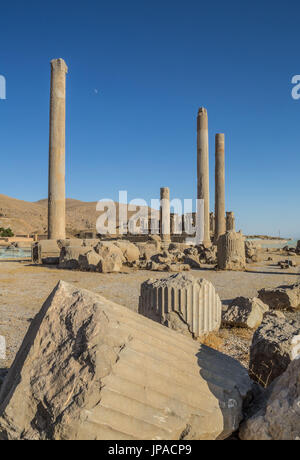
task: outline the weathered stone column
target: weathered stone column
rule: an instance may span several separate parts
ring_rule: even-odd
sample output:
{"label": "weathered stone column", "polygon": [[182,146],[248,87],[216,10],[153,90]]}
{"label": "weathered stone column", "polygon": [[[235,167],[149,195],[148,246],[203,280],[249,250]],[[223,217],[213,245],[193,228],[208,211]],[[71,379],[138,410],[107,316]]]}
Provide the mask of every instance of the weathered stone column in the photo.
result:
{"label": "weathered stone column", "polygon": [[216,134],[215,147],[215,243],[217,243],[219,236],[226,232],[225,202],[225,134]]}
{"label": "weathered stone column", "polygon": [[215,231],[215,216],[214,212],[211,212],[210,215],[210,233],[214,235]]}
{"label": "weathered stone column", "polygon": [[227,212],[226,215],[226,231],[235,231],[235,217],[233,212]]}
{"label": "weathered stone column", "polygon": [[50,104],[50,125],[49,148],[49,183],[48,206],[48,239],[65,239],[66,234],[65,231],[66,224],[65,219],[65,111],[66,89],[66,76],[68,69],[66,64],[63,59],[56,59],[51,61],[51,81]]}
{"label": "weathered stone column", "polygon": [[208,129],[208,121],[207,110],[204,108],[200,108],[198,113],[197,124],[197,165],[198,187],[197,198],[200,200],[204,200],[204,227],[203,244],[208,245],[210,244],[210,224],[209,222],[210,218],[209,189],[209,152]]}
{"label": "weathered stone column", "polygon": [[170,243],[171,240],[170,235],[171,230],[170,227],[170,192],[169,188],[161,188],[161,196],[160,213],[160,217],[161,235],[162,243]]}

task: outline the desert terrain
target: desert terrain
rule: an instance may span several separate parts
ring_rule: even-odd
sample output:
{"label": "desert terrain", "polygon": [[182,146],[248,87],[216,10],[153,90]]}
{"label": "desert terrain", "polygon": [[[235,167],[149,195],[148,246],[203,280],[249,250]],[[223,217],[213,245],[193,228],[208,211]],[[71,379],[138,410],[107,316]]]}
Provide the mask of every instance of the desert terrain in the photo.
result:
{"label": "desert terrain", "polygon": [[[48,199],[44,199],[34,202],[23,201],[0,194],[0,227],[11,228],[14,234],[30,234],[34,233],[41,234],[47,234]],[[69,198],[71,199],[66,199],[66,231],[68,236],[72,236],[81,230],[85,230],[94,231],[96,227],[96,222],[101,213],[96,211],[97,202],[85,202]],[[116,202],[117,216],[117,226],[118,224],[118,217],[119,207],[126,206]],[[128,215],[129,219],[133,212],[129,211]]]}
{"label": "desert terrain", "polygon": [[[139,271],[125,267],[121,273],[106,274],[102,273],[89,273],[59,269],[55,267],[34,265],[30,260],[22,261],[2,260],[0,264],[0,335],[5,336],[7,341],[7,360],[2,362],[2,375],[11,364],[20,346],[31,321],[40,309],[43,303],[60,280],[66,281],[80,288],[88,289],[132,310],[137,312],[141,283],[150,278],[164,278],[169,274],[143,270]],[[300,282],[299,266],[283,270],[277,266],[277,262],[285,257],[281,251],[272,250],[272,262],[266,260],[270,255],[269,251],[264,254],[264,261],[248,265],[246,272],[222,271],[216,271],[208,265],[199,270],[191,270],[193,276],[211,281],[224,304],[239,296],[252,297],[256,296],[259,289],[268,288]],[[247,368],[249,357],[249,349],[254,331],[240,328],[228,329],[222,328],[219,333],[212,336],[207,344],[239,360]],[[300,265],[300,256],[291,256],[298,266]],[[289,316],[300,318],[300,313],[284,313]]]}

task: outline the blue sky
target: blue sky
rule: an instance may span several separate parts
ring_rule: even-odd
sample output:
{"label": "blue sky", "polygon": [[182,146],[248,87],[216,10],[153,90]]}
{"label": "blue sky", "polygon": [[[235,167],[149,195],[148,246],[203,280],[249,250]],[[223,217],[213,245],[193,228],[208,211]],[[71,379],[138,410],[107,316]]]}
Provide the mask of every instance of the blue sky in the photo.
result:
{"label": "blue sky", "polygon": [[300,73],[300,51],[299,28],[300,3],[296,1],[203,1],[197,0],[109,1],[14,1],[1,5],[0,73],[7,79],[7,101],[0,100],[0,151],[1,158],[0,193],[33,202],[47,196],[48,139],[50,59],[63,57],[69,66],[67,85],[67,196],[87,201],[109,198],[118,199],[118,190],[128,190],[129,198],[158,198],[160,186],[170,186],[172,198],[196,198],[196,117],[199,106],[207,107],[209,118],[210,142],[211,205],[214,208],[214,136],[218,131],[226,133],[227,189],[227,209],[235,211],[238,225],[245,233],[264,233],[300,237],[299,186],[300,152],[300,101],[291,99],[292,76]]}

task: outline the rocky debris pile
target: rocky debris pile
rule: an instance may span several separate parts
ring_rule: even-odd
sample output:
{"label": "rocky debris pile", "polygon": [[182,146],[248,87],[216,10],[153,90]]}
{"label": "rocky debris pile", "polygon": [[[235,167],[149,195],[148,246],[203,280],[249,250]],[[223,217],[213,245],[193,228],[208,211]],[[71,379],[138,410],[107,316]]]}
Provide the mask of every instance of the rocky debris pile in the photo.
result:
{"label": "rocky debris pile", "polygon": [[282,269],[289,269],[291,267],[296,267],[297,265],[295,261],[290,259],[285,259],[287,260],[281,261],[278,262],[278,266]]}
{"label": "rocky debris pile", "polygon": [[295,284],[286,286],[281,286],[274,288],[263,289],[259,291],[258,296],[264,303],[268,305],[270,309],[279,310],[287,310],[292,311],[300,309],[300,282]]}
{"label": "rocky debris pile", "polygon": [[254,298],[238,297],[231,302],[228,306],[223,306],[222,313],[222,322],[223,326],[239,327],[251,329],[255,329],[262,323],[264,315],[270,308],[259,299],[255,297]]}
{"label": "rocky debris pile", "polygon": [[246,371],[237,361],[209,348],[89,291],[82,290],[61,281],[49,297],[38,314],[32,322],[14,362],[0,390],[0,440],[178,440],[225,439],[237,430],[243,418],[243,405],[251,396],[252,385]]}
{"label": "rocky debris pile", "polygon": [[145,282],[141,286],[141,293],[139,301],[139,313],[170,328],[195,338],[203,337],[204,335],[214,331],[218,331],[221,324],[221,314],[222,308],[220,299],[215,290],[214,286],[208,281],[204,279],[196,279],[192,275],[184,274],[171,275],[167,278],[157,280],[151,279]]}
{"label": "rocky debris pile", "polygon": [[59,261],[59,267],[65,269],[71,269],[85,271],[91,271],[105,273],[121,272],[123,266],[126,262],[126,258],[123,254],[125,251],[128,257],[131,247],[131,243],[122,246],[123,250],[118,246],[112,242],[98,242],[94,247],[90,246],[62,246]]}
{"label": "rocky debris pile", "polygon": [[199,245],[201,246],[197,246],[198,251],[200,260],[200,262],[204,264],[215,265],[217,264],[217,245],[212,245],[208,247],[207,247],[203,245]]}
{"label": "rocky debris pile", "polygon": [[296,254],[300,255],[300,240],[298,241],[297,242],[296,251],[295,249]]}
{"label": "rocky debris pile", "polygon": [[289,364],[286,371],[270,385],[262,397],[262,401],[259,406],[257,411],[245,422],[241,426],[239,433],[240,440],[300,440],[300,359],[296,359]]}
{"label": "rocky debris pile", "polygon": [[279,317],[275,314],[266,314],[261,325],[254,334],[250,350],[250,364],[249,366],[251,378],[265,387],[269,385],[275,379],[285,371],[292,360],[300,356],[300,322],[293,320],[288,321],[285,317]]}
{"label": "rocky debris pile", "polygon": [[167,248],[163,248],[160,236],[152,235],[146,243],[132,243],[124,239],[106,241],[97,239],[85,240],[78,239],[58,240],[47,240],[36,243],[32,246],[32,259],[35,263],[52,264],[59,265],[60,268],[65,269],[88,271],[93,271],[105,273],[120,272],[123,266],[139,269],[156,271],[177,272],[188,271],[192,269],[200,269],[202,263],[216,264],[216,247],[205,248],[204,246],[191,246],[179,243],[171,243]]}
{"label": "rocky debris pile", "polygon": [[225,270],[244,271],[246,263],[245,256],[245,247],[244,238],[242,233],[233,231],[228,231],[219,237],[218,242],[217,255],[218,269]]}
{"label": "rocky debris pile", "polygon": [[245,248],[246,262],[250,264],[251,263],[253,263],[258,262],[262,260],[262,250],[261,245],[254,241],[250,240],[246,240],[245,243]]}
{"label": "rocky debris pile", "polygon": [[160,242],[160,238],[156,237],[154,241],[151,239],[146,243],[137,243],[136,245],[140,251],[140,258],[132,266],[141,269],[166,272],[179,272],[188,271],[192,269],[200,269],[202,264],[216,264],[216,246],[212,246],[208,248],[202,245],[198,246],[192,246],[181,243],[171,243],[167,248],[163,248]]}

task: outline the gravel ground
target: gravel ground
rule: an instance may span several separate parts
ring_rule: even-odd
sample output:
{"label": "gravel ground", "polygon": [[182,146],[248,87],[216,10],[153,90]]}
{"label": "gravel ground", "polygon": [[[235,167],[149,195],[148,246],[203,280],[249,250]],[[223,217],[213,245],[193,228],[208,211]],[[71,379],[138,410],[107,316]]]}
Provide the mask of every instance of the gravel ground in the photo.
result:
{"label": "gravel ground", "polygon": [[[141,283],[150,278],[162,278],[169,274],[157,272],[127,270],[123,273],[113,274],[86,273],[74,271],[61,270],[57,268],[33,265],[28,261],[19,262],[13,261],[0,261],[0,335],[5,336],[7,343],[7,360],[0,360],[0,384],[3,370],[10,366],[22,341],[31,321],[60,279],[71,283],[78,287],[87,289],[104,296],[137,312],[140,287]],[[194,270],[190,272],[196,277],[205,278],[213,283],[221,299],[225,303],[238,296],[244,296],[251,297],[256,295],[259,289],[294,283],[300,280],[299,267],[286,270],[279,269],[275,264],[286,257],[272,254],[274,261],[257,264],[249,265],[247,272],[219,272],[207,266],[200,270]],[[236,358],[246,367],[248,366],[249,350],[253,332],[242,329],[222,329],[219,333],[209,339],[207,344]],[[300,265],[300,257],[294,256],[295,261]]]}

